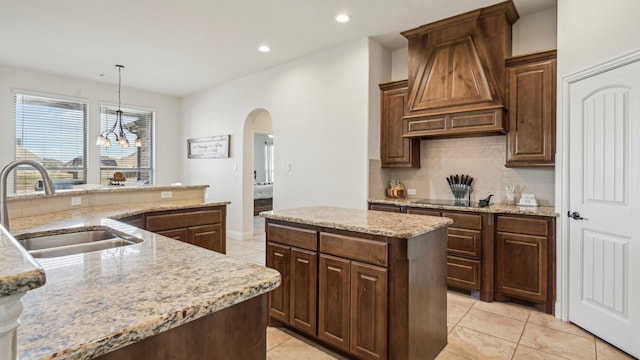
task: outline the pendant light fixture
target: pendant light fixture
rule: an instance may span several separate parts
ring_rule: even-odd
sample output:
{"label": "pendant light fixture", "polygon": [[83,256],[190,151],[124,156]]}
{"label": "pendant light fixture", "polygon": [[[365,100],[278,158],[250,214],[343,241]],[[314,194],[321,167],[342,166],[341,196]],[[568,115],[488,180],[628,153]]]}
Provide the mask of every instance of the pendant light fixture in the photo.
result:
{"label": "pendant light fixture", "polygon": [[[129,147],[129,142],[126,137],[125,130],[129,133],[134,134],[123,127],[123,113],[121,109],[121,72],[124,67],[123,65],[115,65],[118,69],[118,109],[116,112],[116,119],[112,127],[108,130],[101,133],[96,140],[96,145],[101,146],[111,146],[112,144],[109,135],[113,134],[117,142],[123,147]],[[136,134],[135,147],[141,147],[142,145],[141,138]]]}

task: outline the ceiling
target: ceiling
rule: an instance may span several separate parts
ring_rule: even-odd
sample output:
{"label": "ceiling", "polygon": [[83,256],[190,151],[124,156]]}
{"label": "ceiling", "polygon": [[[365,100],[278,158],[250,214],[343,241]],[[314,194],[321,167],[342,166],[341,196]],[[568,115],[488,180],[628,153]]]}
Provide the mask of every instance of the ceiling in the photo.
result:
{"label": "ceiling", "polygon": [[[474,9],[498,3],[503,0],[296,0],[56,0],[1,0],[0,8],[0,64],[36,70],[80,78],[113,83],[117,81],[116,63],[125,65],[122,76],[124,86],[177,96],[182,96],[238,78],[330,47],[370,36],[391,50],[407,46],[399,32]],[[556,0],[513,0],[521,16],[556,6]],[[340,11],[350,14],[351,22],[339,24],[333,19]],[[259,53],[256,47],[266,43],[273,49],[268,53]]]}

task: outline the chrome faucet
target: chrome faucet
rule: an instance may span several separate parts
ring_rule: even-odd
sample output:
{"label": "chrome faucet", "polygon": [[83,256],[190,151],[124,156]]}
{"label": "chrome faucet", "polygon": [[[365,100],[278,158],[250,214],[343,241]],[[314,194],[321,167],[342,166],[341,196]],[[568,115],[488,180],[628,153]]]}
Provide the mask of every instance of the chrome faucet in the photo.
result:
{"label": "chrome faucet", "polygon": [[53,183],[47,171],[42,164],[34,160],[23,159],[21,160],[16,160],[6,165],[0,172],[0,225],[4,226],[5,229],[10,230],[9,225],[9,220],[7,208],[7,179],[9,172],[18,166],[23,165],[29,165],[39,171],[43,179],[43,186],[46,194],[51,195],[55,194],[55,191]]}

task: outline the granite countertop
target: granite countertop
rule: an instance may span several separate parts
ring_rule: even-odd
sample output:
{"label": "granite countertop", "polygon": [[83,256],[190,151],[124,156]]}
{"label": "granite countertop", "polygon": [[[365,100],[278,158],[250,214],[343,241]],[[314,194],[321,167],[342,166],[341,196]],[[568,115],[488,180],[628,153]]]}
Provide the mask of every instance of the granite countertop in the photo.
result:
{"label": "granite countertop", "polygon": [[434,230],[452,223],[452,219],[419,215],[387,213],[366,210],[319,206],[261,212],[260,215],[269,219],[285,221],[369,234],[400,238],[411,238]]}
{"label": "granite countertop", "polygon": [[206,189],[210,185],[141,185],[139,186],[135,185],[133,186],[103,186],[80,189],[68,189],[56,190],[56,194],[48,195],[41,191],[22,194],[14,194],[7,197],[8,201],[40,198],[45,197],[68,196],[76,196],[86,194],[111,193],[132,192],[157,191],[188,190]]}
{"label": "granite countertop", "polygon": [[24,250],[4,227],[0,226],[0,297],[8,296],[41,287],[45,284],[45,272],[41,265],[38,263]]}
{"label": "granite countertop", "polygon": [[[281,277],[277,271],[142,230],[106,217],[122,217],[148,211],[228,204],[230,202],[208,203],[191,203],[141,204],[124,209],[113,206],[86,208],[31,218],[13,219],[11,225],[19,230],[13,233],[50,232],[72,231],[79,228],[94,229],[106,227],[125,234],[143,239],[141,243],[112,249],[52,258],[40,258],[35,265],[46,272],[46,285],[27,292],[22,299],[24,310],[20,318],[17,348],[20,359],[88,359],[114,350],[273,290],[280,285]],[[8,269],[4,260],[0,265],[0,276]]]}
{"label": "granite countertop", "polygon": [[554,207],[548,206],[539,206],[535,207],[500,204],[491,204],[490,206],[481,208],[475,207],[456,206],[435,204],[427,204],[418,202],[424,199],[412,198],[374,198],[368,200],[369,203],[386,204],[401,206],[407,206],[434,209],[447,210],[452,210],[482,213],[509,214],[529,215],[547,217],[555,217],[559,216]]}

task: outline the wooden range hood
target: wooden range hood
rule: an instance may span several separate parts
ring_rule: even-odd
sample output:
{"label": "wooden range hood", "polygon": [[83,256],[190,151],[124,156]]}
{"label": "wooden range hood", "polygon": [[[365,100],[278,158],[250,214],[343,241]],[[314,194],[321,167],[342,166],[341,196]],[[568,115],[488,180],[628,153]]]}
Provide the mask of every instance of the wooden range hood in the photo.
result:
{"label": "wooden range hood", "polygon": [[404,137],[417,137],[421,138],[453,136],[473,136],[493,134],[502,134],[506,132],[505,110],[506,88],[505,59],[511,56],[511,26],[519,17],[512,0],[489,7],[480,9],[403,32],[402,35],[408,39],[408,102],[407,110],[403,119]]}

